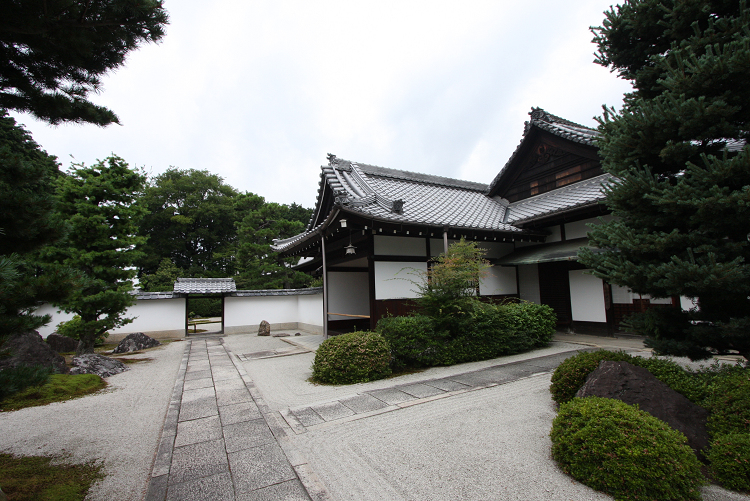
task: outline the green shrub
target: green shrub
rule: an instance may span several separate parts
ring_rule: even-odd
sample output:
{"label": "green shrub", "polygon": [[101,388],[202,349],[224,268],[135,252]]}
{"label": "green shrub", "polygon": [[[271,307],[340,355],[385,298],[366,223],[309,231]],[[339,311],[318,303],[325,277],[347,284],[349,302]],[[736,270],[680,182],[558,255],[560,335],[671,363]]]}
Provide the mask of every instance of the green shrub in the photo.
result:
{"label": "green shrub", "polygon": [[732,371],[715,378],[709,388],[710,394],[704,402],[704,406],[711,412],[707,425],[712,437],[734,433],[746,433],[750,428],[750,367],[737,371]]}
{"label": "green shrub", "polygon": [[551,431],[553,457],[565,472],[588,486],[611,495],[618,500],[677,500],[700,499],[700,487],[704,481],[700,469],[700,463],[683,435],[647,413],[617,400],[594,397],[575,398],[561,406]]}
{"label": "green shrub", "polygon": [[391,351],[393,369],[401,369],[407,367],[419,367],[439,365],[448,340],[447,332],[443,331],[436,333],[433,320],[429,317],[422,315],[399,317],[385,317],[380,319],[377,324],[376,330],[389,344]]}
{"label": "green shrub", "polygon": [[33,366],[19,366],[5,369],[0,372],[0,401],[21,391],[30,386],[37,386],[45,384],[53,372],[52,368],[39,365]]}
{"label": "green shrub", "polygon": [[189,298],[189,304],[190,310],[197,316],[201,318],[219,317],[222,316],[222,298],[205,298],[197,297],[195,298]]}
{"label": "green shrub", "polygon": [[314,361],[312,380],[316,382],[334,384],[347,384],[371,381],[383,378],[391,374],[390,363],[391,356],[388,343],[380,334],[364,331],[356,331],[327,339],[318,347]]}
{"label": "green shrub", "polygon": [[712,476],[727,489],[750,491],[750,433],[744,433],[734,433],[720,436],[712,442],[707,458],[710,462],[710,468]]}
{"label": "green shrub", "polygon": [[702,406],[704,400],[709,393],[708,384],[716,377],[717,371],[727,371],[725,366],[716,366],[712,369],[704,369],[700,371],[688,371],[672,360],[656,358],[646,358],[638,356],[632,356],[623,352],[613,352],[605,350],[600,350],[592,352],[583,352],[565,360],[554,372],[550,389],[554,400],[559,404],[571,400],[583,384],[589,373],[596,369],[601,361],[624,361],[646,369],[658,379],[674,390],[683,395],[694,403]]}
{"label": "green shrub", "polygon": [[[57,325],[56,330],[59,335],[65,336],[76,340],[80,340],[80,334],[83,329],[83,321],[79,315],[74,315],[70,320],[62,322]],[[102,335],[97,337],[94,341],[94,346],[102,346],[108,334],[106,332]]]}
{"label": "green shrub", "polygon": [[599,350],[592,352],[582,352],[563,361],[557,368],[553,374],[551,381],[550,391],[554,400],[559,404],[570,401],[583,385],[588,374],[597,368],[602,360],[619,361],[631,361],[633,357],[623,352],[615,352],[604,350]]}
{"label": "green shrub", "polygon": [[549,305],[542,305],[523,301],[518,303],[508,303],[497,306],[505,316],[503,322],[506,329],[528,338],[534,347],[540,347],[548,345],[555,333],[557,320],[554,310]]}

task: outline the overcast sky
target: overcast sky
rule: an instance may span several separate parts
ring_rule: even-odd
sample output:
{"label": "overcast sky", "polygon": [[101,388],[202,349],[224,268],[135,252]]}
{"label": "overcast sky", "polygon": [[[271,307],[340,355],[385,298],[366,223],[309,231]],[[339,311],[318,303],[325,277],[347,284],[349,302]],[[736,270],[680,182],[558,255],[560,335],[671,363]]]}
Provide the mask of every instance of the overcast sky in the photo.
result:
{"label": "overcast sky", "polygon": [[516,148],[532,105],[591,127],[603,104],[618,106],[631,86],[595,63],[589,25],[600,25],[611,2],[603,0],[385,1],[305,1],[165,0],[171,23],[161,44],[146,45],[129,56],[126,65],[104,79],[103,92],[92,99],[114,110],[122,124],[101,128],[91,125],[48,126],[26,115],[13,114],[48,152],[57,156],[66,169],[72,161],[90,164],[113,153],[155,175],[170,167],[210,170],[239,190],[258,193],[270,201],[314,206],[320,170],[329,152],[343,158],[386,167],[489,183]]}

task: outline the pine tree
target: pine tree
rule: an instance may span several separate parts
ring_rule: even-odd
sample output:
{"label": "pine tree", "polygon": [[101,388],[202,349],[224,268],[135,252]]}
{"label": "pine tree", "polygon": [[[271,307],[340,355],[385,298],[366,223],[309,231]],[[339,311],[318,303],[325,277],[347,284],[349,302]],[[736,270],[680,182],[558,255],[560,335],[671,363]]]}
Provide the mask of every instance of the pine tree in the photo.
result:
{"label": "pine tree", "polygon": [[633,83],[634,91],[626,95],[621,109],[605,108],[598,141],[603,168],[617,179],[606,188],[607,203],[616,219],[595,228],[588,234],[592,244],[605,252],[581,251],[580,258],[600,278],[655,297],[685,296],[697,299],[698,309],[688,314],[669,309],[652,310],[632,320],[634,328],[647,335],[647,344],[660,353],[700,359],[735,350],[750,359],[750,151],[747,145],[750,129],[750,13],[746,1],[632,0],[607,12],[602,27],[592,28],[599,50],[596,61]]}
{"label": "pine tree", "polygon": [[55,181],[59,174],[58,166],[55,157],[49,155],[34,142],[29,133],[19,126],[4,112],[0,110],[0,338],[10,334],[33,330],[48,322],[49,318],[33,314],[34,310],[45,301],[61,300],[71,288],[72,275],[62,270],[41,269],[35,261],[33,254],[44,246],[53,243],[63,236],[62,226],[55,220],[53,212]]}
{"label": "pine tree", "polygon": [[45,257],[78,272],[80,276],[78,286],[67,299],[58,305],[81,318],[77,326],[79,343],[77,353],[92,353],[96,339],[104,338],[109,330],[133,321],[124,317],[125,310],[137,300],[132,293],[132,279],[135,275],[134,265],[140,253],[134,247],[144,242],[146,238],[137,235],[138,226],[147,209],[136,202],[144,187],[146,179],[144,172],[130,168],[124,160],[116,156],[112,156],[90,167],[75,165],[67,175],[61,178],[58,187],[58,213],[71,227],[66,241],[47,250]]}
{"label": "pine tree", "polygon": [[38,118],[53,124],[65,121],[88,122],[103,126],[119,120],[113,112],[88,100],[87,96],[100,90],[102,75],[123,65],[127,54],[143,43],[156,42],[162,38],[168,18],[160,0],[92,0],[84,2],[76,0],[24,0],[3,2],[0,20],[0,108],[29,112]]}

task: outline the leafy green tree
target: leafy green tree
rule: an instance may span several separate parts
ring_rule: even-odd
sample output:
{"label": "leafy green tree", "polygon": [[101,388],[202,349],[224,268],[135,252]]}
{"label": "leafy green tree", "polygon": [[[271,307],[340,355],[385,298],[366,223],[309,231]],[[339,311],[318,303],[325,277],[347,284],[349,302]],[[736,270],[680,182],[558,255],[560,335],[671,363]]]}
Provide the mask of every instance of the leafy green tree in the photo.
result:
{"label": "leafy green tree", "polygon": [[163,36],[168,17],[161,0],[26,0],[3,2],[0,23],[0,108],[29,112],[38,118],[54,124],[65,121],[94,123],[102,126],[119,120],[111,110],[88,101],[87,95],[100,91],[102,75],[123,65],[127,54],[144,43],[159,41]]}
{"label": "leafy green tree", "polygon": [[249,210],[243,219],[237,224],[238,230],[237,267],[239,275],[236,279],[238,287],[242,289],[262,289],[297,288],[306,286],[311,280],[310,275],[291,269],[297,260],[293,258],[285,258],[272,251],[270,247],[274,239],[288,238],[303,231],[304,225],[299,219],[309,217],[311,212],[295,204],[291,206],[266,202],[261,196],[248,194],[244,202],[247,205],[255,205],[254,209]]}
{"label": "leafy green tree", "polygon": [[665,308],[634,321],[657,352],[699,359],[735,350],[750,359],[750,152],[746,142],[750,133],[750,11],[745,0],[717,1],[635,0],[608,11],[602,26],[593,29],[599,50],[596,61],[633,83],[634,91],[626,95],[621,111],[605,107],[598,140],[603,168],[618,179],[606,189],[607,204],[617,218],[589,232],[590,243],[606,252],[581,251],[579,258],[601,278],[656,297],[685,296],[697,299],[698,310],[685,315]]}
{"label": "leafy green tree", "polygon": [[155,273],[141,277],[140,284],[142,290],[151,292],[166,291],[173,291],[175,281],[179,278],[185,276],[185,272],[179,268],[168,258],[163,258],[159,266]]}
{"label": "leafy green tree", "polygon": [[55,180],[59,173],[55,157],[49,155],[34,142],[31,135],[0,109],[0,338],[8,334],[33,330],[50,321],[48,317],[35,315],[34,310],[44,302],[61,300],[71,288],[72,275],[62,270],[42,270],[35,264],[32,254],[45,245],[53,243],[63,235],[62,228],[53,217]]}
{"label": "leafy green tree", "polygon": [[458,317],[470,310],[471,304],[478,301],[477,295],[480,279],[485,276],[490,265],[484,258],[485,250],[479,247],[476,242],[467,242],[463,239],[449,246],[447,252],[441,254],[433,260],[425,275],[419,280],[412,282],[417,286],[419,295],[416,302],[425,315],[435,318],[443,318]]}
{"label": "leafy green tree", "polygon": [[132,319],[124,317],[125,310],[137,300],[132,293],[132,279],[135,275],[134,265],[141,252],[135,248],[146,240],[137,234],[138,226],[147,209],[135,202],[145,186],[146,176],[142,171],[130,168],[124,160],[116,156],[111,156],[90,167],[75,165],[58,183],[58,213],[71,227],[66,241],[45,251],[46,258],[77,271],[80,275],[79,284],[67,299],[59,303],[62,308],[79,316],[80,322],[77,327],[79,343],[77,353],[92,353],[96,340],[106,336],[108,330],[130,323]]}
{"label": "leafy green tree", "polygon": [[153,178],[143,194],[142,202],[149,212],[140,225],[138,234],[148,237],[148,241],[139,246],[142,256],[138,263],[140,276],[154,274],[164,258],[170,259],[175,266],[185,271],[188,277],[224,277],[233,275],[233,251],[236,238],[235,222],[237,217],[234,203],[238,193],[235,189],[224,183],[222,178],[205,170],[185,170],[172,168]]}

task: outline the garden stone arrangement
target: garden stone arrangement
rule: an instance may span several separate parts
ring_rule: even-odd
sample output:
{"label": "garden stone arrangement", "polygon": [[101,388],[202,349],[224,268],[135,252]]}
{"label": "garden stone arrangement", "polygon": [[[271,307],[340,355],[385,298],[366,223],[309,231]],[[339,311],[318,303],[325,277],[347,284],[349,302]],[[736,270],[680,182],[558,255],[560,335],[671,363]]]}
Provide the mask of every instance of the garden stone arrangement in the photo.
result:
{"label": "garden stone arrangement", "polygon": [[114,354],[117,354],[133,352],[155,347],[160,345],[160,342],[142,333],[132,333],[124,338],[113,351]]}

